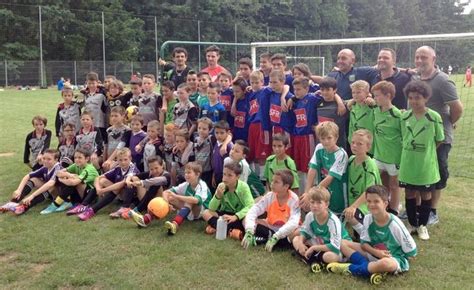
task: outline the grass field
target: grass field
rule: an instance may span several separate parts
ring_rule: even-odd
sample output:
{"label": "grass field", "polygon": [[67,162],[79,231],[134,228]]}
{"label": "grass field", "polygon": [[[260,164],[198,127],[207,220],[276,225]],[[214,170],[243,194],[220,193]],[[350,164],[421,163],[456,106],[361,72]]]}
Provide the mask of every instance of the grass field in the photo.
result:
{"label": "grass field", "polygon": [[[204,222],[186,223],[174,237],[168,237],[162,229],[163,221],[157,222],[147,229],[139,229],[130,221],[110,220],[107,214],[118,205],[107,207],[89,222],[79,223],[75,217],[67,217],[63,214],[39,215],[39,211],[44,208],[44,203],[19,218],[8,214],[0,215],[0,288],[10,289],[15,288],[146,288],[306,288],[374,288],[367,281],[323,273],[318,275],[310,273],[308,269],[288,252],[267,253],[261,247],[245,251],[234,240],[218,241],[204,234]],[[473,103],[473,91],[459,87],[466,106],[464,120],[459,123],[456,139],[460,143],[452,150],[451,167],[452,171],[472,178],[451,177],[439,210],[441,223],[430,228],[431,241],[423,242],[416,239],[419,253],[409,272],[400,277],[390,277],[383,286],[393,288],[422,288],[471,289],[474,276],[471,257],[474,252],[474,197],[470,191],[474,187],[473,170],[474,137],[472,133]],[[0,91],[0,203],[7,201],[23,175],[29,170],[22,162],[24,139],[27,133],[32,130],[31,117],[36,114],[45,114],[50,121],[49,128],[53,128],[56,106],[61,100],[56,90]]]}

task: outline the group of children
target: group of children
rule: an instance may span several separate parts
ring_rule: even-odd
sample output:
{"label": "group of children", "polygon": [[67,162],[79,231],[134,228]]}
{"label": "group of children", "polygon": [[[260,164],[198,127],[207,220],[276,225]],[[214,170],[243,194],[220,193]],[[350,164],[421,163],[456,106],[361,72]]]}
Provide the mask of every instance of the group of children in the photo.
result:
{"label": "group of children", "polygon": [[[351,83],[353,100],[343,103],[337,94],[336,79],[325,78],[318,84],[311,83],[309,69],[303,63],[295,66],[290,74],[286,74],[286,57],[278,54],[271,57],[265,53],[260,61],[273,63],[273,70],[251,71],[251,62],[241,61],[238,68],[244,67],[233,80],[229,72],[222,72],[213,83],[208,73],[189,71],[186,82],[177,87],[169,80],[161,84],[162,95],[155,93],[155,76],[148,75],[130,80],[131,91],[126,93],[121,82],[109,76],[101,86],[96,73],[88,73],[86,88],[78,98],[68,86],[61,91],[64,102],[57,107],[56,134],[59,139],[58,150],[50,149],[51,132],[46,129],[47,120],[39,115],[33,118],[34,131],[26,138],[25,163],[29,162],[34,170],[23,178],[9,202],[0,208],[4,212],[11,211],[18,215],[49,198],[53,201],[41,214],[65,211],[83,221],[91,218],[117,198],[121,200],[120,208],[109,215],[113,218],[131,219],[142,227],[147,227],[156,216],[146,210],[148,204],[155,196],[162,196],[177,215],[164,223],[167,233],[173,236],[185,220],[204,219],[207,223],[205,233],[216,233],[217,219],[222,216],[228,225],[228,236],[241,240],[244,249],[262,243],[269,252],[275,247],[293,247],[301,258],[316,270],[326,266],[329,271],[365,276],[377,273],[394,273],[408,270],[408,259],[416,255],[416,246],[409,232],[416,230],[421,240],[430,239],[426,227],[430,209],[430,192],[439,178],[436,159],[436,145],[444,139],[441,117],[425,105],[432,92],[423,82],[415,81],[408,84],[405,91],[411,110],[402,112],[390,103],[396,92],[393,84],[382,81],[371,87],[364,80]],[[400,185],[406,189],[406,207],[410,230],[397,218],[400,201]],[[301,212],[307,213],[302,223]],[[417,208],[417,197],[422,199]],[[352,239],[347,230],[350,225]]]}

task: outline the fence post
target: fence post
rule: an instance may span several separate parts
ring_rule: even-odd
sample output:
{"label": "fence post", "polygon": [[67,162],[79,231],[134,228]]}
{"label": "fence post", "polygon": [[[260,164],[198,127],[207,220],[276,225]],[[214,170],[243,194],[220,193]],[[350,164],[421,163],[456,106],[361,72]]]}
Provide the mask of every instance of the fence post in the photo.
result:
{"label": "fence post", "polygon": [[[298,47],[294,46],[294,62],[295,66],[297,62],[296,58],[297,56],[297,48]],[[294,31],[294,39],[296,42],[297,38],[297,30],[295,26]]]}
{"label": "fence post", "polygon": [[130,64],[130,69],[131,73],[130,76],[132,77],[134,75],[133,70],[133,61],[131,61]]}
{"label": "fence post", "polygon": [[4,63],[5,61],[5,90],[8,86],[8,73],[7,64],[7,60],[5,59]]}
{"label": "fence post", "polygon": [[43,87],[44,83],[44,78],[43,59],[43,53],[42,34],[42,20],[41,5],[38,6],[39,12],[38,10],[39,16],[39,33],[40,51],[40,88]]}
{"label": "fence post", "polygon": [[159,69],[158,62],[159,58],[158,49],[158,40],[157,23],[157,18],[155,15],[154,19],[155,33],[155,62],[156,78],[158,81],[159,73]]}
{"label": "fence post", "polygon": [[[271,41],[270,40],[269,31],[269,27],[267,24],[266,28],[266,32],[267,42]],[[267,45],[267,52],[269,52],[269,48]]]}
{"label": "fence post", "polygon": [[103,79],[105,79],[106,73],[106,64],[105,53],[106,55],[105,46],[105,26],[104,13],[103,11],[101,15],[102,17],[102,32],[103,56]]}
{"label": "fence post", "polygon": [[77,86],[77,64],[75,60],[74,62],[74,81],[76,88]]}
{"label": "fence post", "polygon": [[[201,47],[202,46],[198,45],[198,66],[200,72],[201,70]],[[198,42],[201,42],[200,24],[200,20],[198,20]]]}
{"label": "fence post", "polygon": [[[238,71],[238,49],[236,44],[235,47],[235,71]],[[234,31],[235,37],[234,42],[237,43],[237,23],[235,23],[234,26]]]}

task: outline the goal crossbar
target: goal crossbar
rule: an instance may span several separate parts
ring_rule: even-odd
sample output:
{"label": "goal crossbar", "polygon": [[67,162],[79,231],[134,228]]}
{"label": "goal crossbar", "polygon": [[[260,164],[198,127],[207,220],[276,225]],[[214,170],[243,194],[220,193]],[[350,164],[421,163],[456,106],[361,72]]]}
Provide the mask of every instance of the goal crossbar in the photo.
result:
{"label": "goal crossbar", "polygon": [[399,43],[404,42],[437,41],[438,40],[461,40],[474,39],[474,32],[468,32],[466,33],[431,34],[421,35],[395,36],[369,37],[359,38],[328,39],[316,40],[306,40],[286,41],[264,42],[254,42],[250,43],[251,51],[251,56],[254,67],[256,67],[256,61],[257,57],[256,52],[256,48],[269,47],[282,47],[289,46],[287,47],[308,46],[343,45],[364,44],[390,43],[397,42]]}

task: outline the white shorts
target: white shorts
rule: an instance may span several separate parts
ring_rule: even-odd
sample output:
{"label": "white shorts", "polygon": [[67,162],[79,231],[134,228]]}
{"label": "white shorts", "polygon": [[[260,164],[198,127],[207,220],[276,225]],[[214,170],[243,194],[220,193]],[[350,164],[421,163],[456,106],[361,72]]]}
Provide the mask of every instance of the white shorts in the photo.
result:
{"label": "white shorts", "polygon": [[397,165],[393,164],[389,164],[375,159],[375,162],[379,170],[379,171],[383,171],[387,172],[389,176],[398,176],[399,174],[399,170]]}

